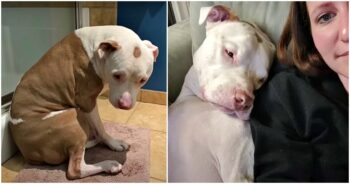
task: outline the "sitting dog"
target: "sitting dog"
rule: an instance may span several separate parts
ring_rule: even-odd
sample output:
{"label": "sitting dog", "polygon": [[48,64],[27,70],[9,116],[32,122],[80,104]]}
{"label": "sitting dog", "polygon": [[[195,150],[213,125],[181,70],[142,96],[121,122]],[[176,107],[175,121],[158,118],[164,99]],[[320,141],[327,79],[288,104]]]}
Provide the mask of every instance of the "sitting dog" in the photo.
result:
{"label": "sitting dog", "polygon": [[169,182],[237,182],[252,181],[254,176],[253,170],[254,162],[254,145],[252,140],[250,126],[247,121],[253,107],[254,91],[260,88],[268,76],[268,71],[273,59],[275,51],[275,46],[269,39],[256,25],[241,21],[226,7],[219,5],[201,9],[199,23],[202,24],[206,19],[206,38],[194,55],[193,65],[186,75],[182,90],[175,103],[169,107]]}
{"label": "sitting dog", "polygon": [[84,160],[84,150],[101,142],[108,145],[111,150],[122,151],[129,149],[129,145],[123,141],[112,138],[106,133],[99,117],[96,100],[104,86],[109,87],[109,101],[116,108],[129,109],[134,106],[137,93],[149,78],[153,70],[153,64],[158,54],[158,48],[148,41],[142,41],[132,30],[119,26],[98,26],[82,28],[70,34],[51,48],[37,63],[26,72],[20,81],[14,93],[10,111],[10,128],[13,138],[21,153],[29,163],[38,164],[60,164],[68,160],[67,179],[74,179],[81,178],[102,172],[115,173],[121,171],[122,165],[116,161],[109,160],[94,164],[86,164]]}

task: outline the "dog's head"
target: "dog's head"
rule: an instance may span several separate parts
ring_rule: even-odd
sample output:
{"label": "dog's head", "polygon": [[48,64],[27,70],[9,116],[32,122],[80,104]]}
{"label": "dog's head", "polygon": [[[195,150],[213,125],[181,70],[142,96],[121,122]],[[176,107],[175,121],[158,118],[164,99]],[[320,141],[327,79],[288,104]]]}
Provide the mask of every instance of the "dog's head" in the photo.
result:
{"label": "dog's head", "polygon": [[202,24],[206,19],[206,37],[202,44],[196,52],[194,56],[194,67],[198,75],[201,94],[201,98],[217,105],[226,112],[230,114],[234,114],[239,118],[243,120],[247,120],[253,107],[254,91],[260,88],[267,78],[269,68],[272,62],[275,50],[275,46],[271,42],[267,36],[256,26],[247,22],[243,22],[227,8],[218,4],[217,6],[201,8],[199,23]]}
{"label": "dog's head", "polygon": [[154,46],[151,42],[146,40],[142,41],[135,33],[130,30],[125,28],[124,30],[116,32],[115,34],[101,42],[95,52],[95,62],[99,63],[95,67],[103,81],[109,85],[109,101],[114,107],[122,109],[130,109],[135,105],[138,92],[143,85],[148,81],[153,70],[153,65],[158,55],[158,47]]}

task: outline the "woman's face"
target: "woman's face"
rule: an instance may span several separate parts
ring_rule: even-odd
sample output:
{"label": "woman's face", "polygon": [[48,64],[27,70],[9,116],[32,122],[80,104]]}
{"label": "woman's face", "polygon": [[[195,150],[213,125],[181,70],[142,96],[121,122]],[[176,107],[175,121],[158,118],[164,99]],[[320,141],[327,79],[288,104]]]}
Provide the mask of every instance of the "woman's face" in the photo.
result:
{"label": "woman's face", "polygon": [[307,7],[309,15],[311,26],[311,30],[315,46],[328,66],[334,71],[341,77],[348,79],[348,55],[349,47],[348,40],[349,36],[348,27],[348,2],[307,2]]}

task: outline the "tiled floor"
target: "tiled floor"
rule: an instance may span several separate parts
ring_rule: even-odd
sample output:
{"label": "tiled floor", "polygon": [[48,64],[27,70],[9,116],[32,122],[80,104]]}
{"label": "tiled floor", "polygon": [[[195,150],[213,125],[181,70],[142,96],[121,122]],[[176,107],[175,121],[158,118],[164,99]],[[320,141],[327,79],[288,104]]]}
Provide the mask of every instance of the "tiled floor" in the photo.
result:
{"label": "tiled floor", "polygon": [[[108,99],[103,97],[99,97],[98,102],[98,106],[100,114],[102,120],[135,125],[140,127],[149,128],[151,131],[151,153],[150,178],[150,182],[166,182],[166,111],[166,106],[154,104],[138,102],[134,108],[128,111],[116,109],[109,103]],[[8,161],[2,165],[2,182],[11,182],[15,178],[17,174],[23,166],[24,162],[23,158],[19,153],[12,158]]]}

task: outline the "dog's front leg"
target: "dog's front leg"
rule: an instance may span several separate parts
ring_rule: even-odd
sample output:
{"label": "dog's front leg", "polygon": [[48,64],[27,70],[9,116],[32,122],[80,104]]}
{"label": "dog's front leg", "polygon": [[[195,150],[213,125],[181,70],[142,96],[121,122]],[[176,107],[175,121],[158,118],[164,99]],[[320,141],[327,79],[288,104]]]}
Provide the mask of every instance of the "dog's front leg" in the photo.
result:
{"label": "dog's front leg", "polygon": [[70,149],[70,157],[68,166],[67,177],[69,179],[77,179],[82,178],[93,175],[103,172],[115,174],[122,170],[122,166],[119,162],[112,160],[108,160],[104,161],[94,164],[86,164],[84,159],[85,149],[86,148],[80,147],[75,147]]}
{"label": "dog's front leg", "polygon": [[129,144],[128,144],[122,140],[112,138],[111,136],[107,134],[104,128],[99,115],[97,104],[90,113],[84,113],[92,129],[93,128],[96,130],[99,137],[104,143],[110,147],[110,149],[117,151],[121,151],[128,150],[129,148]]}

